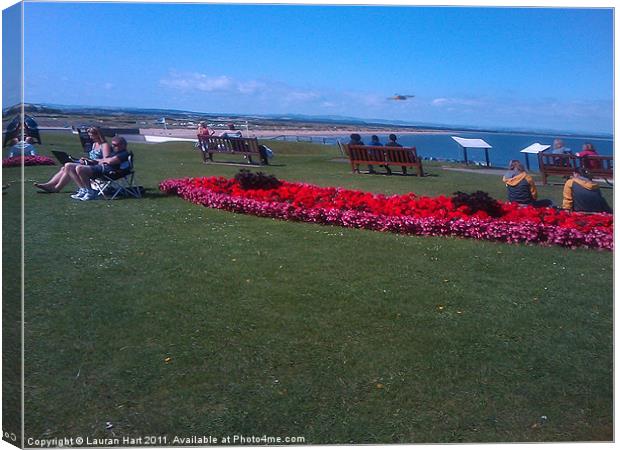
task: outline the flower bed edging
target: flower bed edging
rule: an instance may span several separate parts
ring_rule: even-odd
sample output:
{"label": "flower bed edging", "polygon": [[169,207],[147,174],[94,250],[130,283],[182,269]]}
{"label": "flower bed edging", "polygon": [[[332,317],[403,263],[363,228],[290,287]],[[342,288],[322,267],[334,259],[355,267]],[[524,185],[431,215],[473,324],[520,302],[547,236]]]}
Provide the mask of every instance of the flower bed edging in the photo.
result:
{"label": "flower bed edging", "polygon": [[[51,158],[44,156],[37,156],[25,155],[23,159],[24,166],[51,165],[55,165],[55,161]],[[12,157],[6,158],[2,160],[2,167],[20,167],[22,164],[22,157],[19,156]]]}
{"label": "flower bed edging", "polygon": [[418,217],[406,216],[390,216],[354,210],[330,209],[319,207],[306,207],[280,202],[272,202],[240,197],[193,186],[192,179],[166,180],[160,184],[160,190],[175,195],[196,204],[232,212],[291,221],[298,221],[347,227],[425,236],[451,236],[512,243],[526,243],[550,246],[554,245],[573,248],[580,247],[613,250],[613,231],[594,227],[586,231],[554,225],[526,221],[516,222],[498,219],[473,217],[463,218]]}

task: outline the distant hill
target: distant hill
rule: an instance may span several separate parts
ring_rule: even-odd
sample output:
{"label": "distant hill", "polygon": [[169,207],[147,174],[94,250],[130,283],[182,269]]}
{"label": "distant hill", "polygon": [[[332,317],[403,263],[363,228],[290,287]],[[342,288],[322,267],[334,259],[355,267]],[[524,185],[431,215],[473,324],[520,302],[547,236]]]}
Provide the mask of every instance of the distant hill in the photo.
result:
{"label": "distant hill", "polygon": [[[28,114],[37,114],[35,113],[43,114],[58,114],[62,113],[62,109],[53,108],[49,106],[32,104],[24,104],[24,112]],[[14,105],[8,108],[3,109],[3,116],[10,116],[20,114],[21,110],[21,106],[19,103],[18,105]]]}

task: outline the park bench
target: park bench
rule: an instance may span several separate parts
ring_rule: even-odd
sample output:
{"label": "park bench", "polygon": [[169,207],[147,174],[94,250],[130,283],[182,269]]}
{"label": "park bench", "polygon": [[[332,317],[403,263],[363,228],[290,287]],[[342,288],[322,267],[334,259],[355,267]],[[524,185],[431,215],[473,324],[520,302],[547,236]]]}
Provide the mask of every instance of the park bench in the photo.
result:
{"label": "park bench", "polygon": [[367,146],[351,145],[345,144],[344,147],[351,164],[352,171],[359,173],[358,166],[361,164],[387,166],[416,167],[418,176],[423,176],[422,160],[417,154],[416,147],[397,147]]}
{"label": "park bench", "polygon": [[205,136],[203,137],[199,137],[199,145],[201,150],[208,153],[216,153],[241,154],[248,157],[248,162],[251,162],[251,157],[256,157],[260,163],[262,162],[257,138],[230,137],[212,136]]}
{"label": "park bench", "polygon": [[555,175],[567,177],[571,176],[578,167],[585,166],[594,178],[602,178],[606,180],[613,179],[613,156],[590,156],[580,157],[570,154],[555,154],[543,152],[538,154],[539,162],[539,169],[541,173],[543,184],[547,184],[547,178],[551,175]]}

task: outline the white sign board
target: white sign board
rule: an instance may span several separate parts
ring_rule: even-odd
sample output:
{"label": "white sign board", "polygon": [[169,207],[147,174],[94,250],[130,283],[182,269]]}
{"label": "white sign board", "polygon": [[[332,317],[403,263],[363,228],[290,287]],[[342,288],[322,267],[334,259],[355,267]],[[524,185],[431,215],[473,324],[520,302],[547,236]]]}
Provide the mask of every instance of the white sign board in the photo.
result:
{"label": "white sign board", "polygon": [[455,136],[451,136],[453,140],[455,140],[461,147],[468,148],[487,148],[488,149],[493,147],[482,139],[472,139],[462,138]]}
{"label": "white sign board", "polygon": [[535,143],[525,148],[520,151],[522,153],[526,153],[537,154],[550,148],[550,145],[543,145],[539,143]]}

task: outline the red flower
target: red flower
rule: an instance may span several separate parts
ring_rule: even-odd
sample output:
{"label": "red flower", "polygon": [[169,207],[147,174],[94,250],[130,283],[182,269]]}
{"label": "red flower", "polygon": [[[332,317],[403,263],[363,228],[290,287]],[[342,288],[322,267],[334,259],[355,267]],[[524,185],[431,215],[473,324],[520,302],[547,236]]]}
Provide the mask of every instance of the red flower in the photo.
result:
{"label": "red flower", "polygon": [[552,208],[539,208],[499,202],[502,214],[494,219],[482,210],[472,214],[466,204],[455,209],[451,199],[445,196],[431,197],[418,196],[412,193],[390,196],[340,188],[315,186],[310,184],[283,182],[279,187],[272,189],[241,189],[236,180],[219,177],[166,180],[160,184],[160,190],[177,195],[195,203],[210,207],[260,216],[394,232],[424,235],[448,235],[508,242],[522,242],[590,248],[613,249],[613,215],[604,213],[587,215],[556,210]]}

